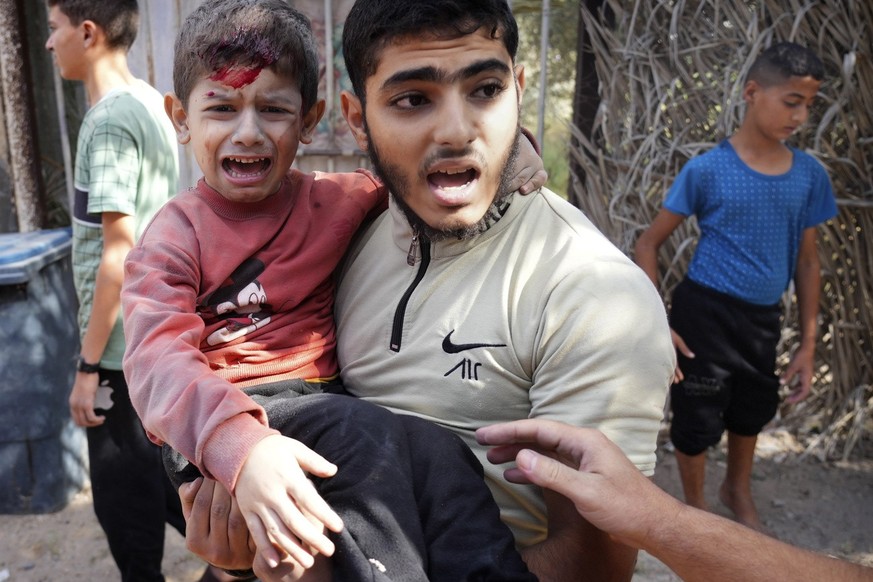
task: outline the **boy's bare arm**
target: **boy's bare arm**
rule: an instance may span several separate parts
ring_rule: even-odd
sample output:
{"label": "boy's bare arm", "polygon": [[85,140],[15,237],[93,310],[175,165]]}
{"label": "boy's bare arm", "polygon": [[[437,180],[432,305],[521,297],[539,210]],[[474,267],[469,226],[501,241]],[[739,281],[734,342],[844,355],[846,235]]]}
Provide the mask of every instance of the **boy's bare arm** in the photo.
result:
{"label": "boy's bare arm", "polygon": [[817,333],[817,319],[819,311],[820,287],[821,283],[820,266],[816,243],[817,233],[815,226],[804,231],[801,241],[795,273],[795,286],[797,298],[801,338],[800,345],[793,355],[787,369],[780,379],[781,383],[791,385],[797,383],[787,401],[794,403],[802,400],[807,397],[811,389]]}
{"label": "boy's bare arm", "polygon": [[[655,286],[659,289],[658,251],[663,243],[684,220],[685,216],[674,213],[665,209],[661,209],[650,226],[640,236],[634,248],[634,260],[648,276]],[[694,354],[681,337],[671,327],[671,335],[673,343],[677,350],[688,358],[693,358]],[[678,382],[684,379],[684,375],[677,364],[674,374],[674,382]]]}
{"label": "boy's bare arm", "polygon": [[[120,213],[106,212],[101,215],[102,220],[104,243],[101,259],[95,281],[92,310],[82,342],[80,353],[87,363],[98,363],[101,359],[107,343],[121,308],[121,286],[123,279],[123,266],[125,258],[133,245],[135,236],[134,217]],[[69,400],[72,419],[78,425],[84,427],[98,426],[103,423],[103,417],[94,414],[94,405],[98,382],[98,374],[89,374],[77,373],[75,381]]]}
{"label": "boy's bare arm", "polygon": [[657,289],[659,285],[659,276],[657,255],[661,246],[677,227],[684,221],[685,217],[662,208],[657,215],[652,223],[640,236],[634,248],[634,260],[650,278]]}
{"label": "boy's bare arm", "polygon": [[263,555],[271,568],[277,566],[282,558],[276,547],[307,569],[314,564],[313,554],[333,555],[334,546],[324,533],[326,529],[337,532],[343,529],[342,521],[320,496],[306,473],[322,477],[331,477],[338,468],[300,442],[280,435],[271,435],[259,441],[252,449],[242,467],[233,492],[259,553]]}

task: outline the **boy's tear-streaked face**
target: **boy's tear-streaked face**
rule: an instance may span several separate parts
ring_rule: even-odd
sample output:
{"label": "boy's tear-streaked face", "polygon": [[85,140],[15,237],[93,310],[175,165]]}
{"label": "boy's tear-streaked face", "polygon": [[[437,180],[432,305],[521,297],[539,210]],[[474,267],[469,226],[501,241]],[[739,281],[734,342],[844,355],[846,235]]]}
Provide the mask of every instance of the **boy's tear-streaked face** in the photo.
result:
{"label": "boy's tear-streaked face", "polygon": [[181,143],[190,143],[207,184],[227,199],[242,202],[260,201],[276,192],[293,161],[300,142],[308,143],[315,124],[311,114],[303,115],[301,94],[296,84],[285,77],[278,76],[270,69],[263,69],[249,74],[253,81],[243,84],[224,84],[225,79],[203,78],[193,87],[183,117],[175,120]]}

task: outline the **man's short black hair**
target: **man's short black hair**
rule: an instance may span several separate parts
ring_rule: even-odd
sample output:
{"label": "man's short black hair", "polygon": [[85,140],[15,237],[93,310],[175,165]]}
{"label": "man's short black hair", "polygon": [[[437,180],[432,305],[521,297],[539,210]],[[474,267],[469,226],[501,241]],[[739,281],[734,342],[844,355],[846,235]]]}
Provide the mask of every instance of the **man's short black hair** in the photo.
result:
{"label": "man's short black hair", "polygon": [[762,86],[766,87],[786,82],[791,76],[804,77],[811,77],[818,81],[824,80],[825,69],[821,60],[811,49],[792,42],[781,42],[771,46],[761,53],[753,63],[747,76],[747,81],[755,81]]}
{"label": "man's short black hair", "polygon": [[516,22],[506,0],[356,0],[345,22],[343,33],[343,53],[348,74],[356,94],[363,102],[365,98],[365,81],[376,72],[380,52],[387,45],[400,38],[408,37],[457,38],[471,34],[483,27],[490,30],[492,37],[501,39],[514,62],[518,46],[518,31]]}

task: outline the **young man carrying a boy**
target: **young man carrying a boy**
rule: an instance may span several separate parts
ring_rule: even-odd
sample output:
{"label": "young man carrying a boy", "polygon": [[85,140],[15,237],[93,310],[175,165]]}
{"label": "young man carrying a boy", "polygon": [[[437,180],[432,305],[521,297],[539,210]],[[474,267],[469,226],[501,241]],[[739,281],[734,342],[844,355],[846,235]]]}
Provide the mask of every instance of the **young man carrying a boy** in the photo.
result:
{"label": "young man carrying a boy", "polygon": [[[333,392],[337,370],[333,313],[333,273],[358,227],[384,205],[385,189],[367,173],[306,174],[290,169],[300,142],[308,143],[325,106],[317,97],[317,54],[308,20],[282,0],[207,0],[186,19],[175,45],[174,92],[165,101],[180,142],[191,146],[205,178],[162,208],[127,259],[123,298],[128,348],[124,363],[133,401],[154,441],[167,443],[234,494],[261,555],[278,562],[274,544],[305,569],[313,565],[310,547],[322,555],[333,555],[334,546],[321,529],[338,532],[346,522],[332,565],[336,580],[390,580],[531,579],[481,477],[481,469],[461,440],[436,425]],[[541,164],[530,145],[526,161]],[[304,473],[317,477],[318,493]]]}
{"label": "young man carrying a boy", "polygon": [[[367,150],[392,193],[388,207],[350,251],[337,296],[338,351],[344,387],[354,395],[401,413],[419,416],[445,426],[463,438],[482,461],[487,447],[475,443],[475,429],[497,422],[532,417],[600,428],[616,441],[639,469],[652,472],[663,404],[675,361],[662,302],[644,273],[604,238],[578,210],[546,189],[523,197],[502,187],[517,136],[523,73],[516,65],[517,25],[505,0],[357,0],[344,26],[343,52],[356,94],[343,94],[343,109],[360,147]],[[487,481],[531,571],[544,580],[631,580],[636,551],[617,543],[577,515],[571,500],[535,487],[506,483],[499,467],[485,467]],[[188,546],[213,556],[228,548],[231,559],[241,556],[227,528],[204,529],[209,520],[197,494],[190,523],[201,538]],[[261,570],[266,581],[279,573]],[[211,495],[209,484],[200,491]]]}
{"label": "young man carrying a boy", "polygon": [[[718,443],[724,430],[728,430],[728,467],[719,497],[743,524],[759,530],[762,526],[751,494],[751,475],[757,434],[774,416],[778,405],[780,384],[792,387],[789,403],[806,398],[811,386],[819,304],[820,270],[816,247],[816,226],[837,213],[832,190],[825,169],[812,157],[783,143],[805,122],[824,75],[823,64],[811,50],[792,43],[779,43],[764,51],[752,65],[742,94],[748,108],[738,131],[713,150],[686,163],[652,224],[640,237],[635,248],[635,259],[657,286],[658,277],[657,250],[686,217],[696,213],[701,236],[686,278],[673,293],[670,321],[679,360],[671,393],[672,419],[671,432],[687,504],[703,509],[708,507],[704,494],[706,449]],[[780,334],[780,298],[792,278],[795,282],[802,342],[780,380],[774,374],[776,349]]]}
{"label": "young man carrying a boy", "polygon": [[125,347],[121,319],[120,291],[125,257],[155,212],[178,188],[178,163],[173,129],[163,110],[161,95],[145,82],[134,77],[127,65],[127,53],[138,31],[138,8],[136,0],[48,0],[50,34],[46,44],[63,78],[83,82],[90,107],[80,128],[75,165],[75,199],[73,209],[73,269],[78,298],[81,348],[76,377],[69,400],[73,420],[87,429],[91,486],[95,513],[106,535],[114,559],[124,581],[163,581],[161,570],[166,522],[184,534],[184,523],[178,498],[164,472],[159,448],[150,443],[130,403],[121,361]]}

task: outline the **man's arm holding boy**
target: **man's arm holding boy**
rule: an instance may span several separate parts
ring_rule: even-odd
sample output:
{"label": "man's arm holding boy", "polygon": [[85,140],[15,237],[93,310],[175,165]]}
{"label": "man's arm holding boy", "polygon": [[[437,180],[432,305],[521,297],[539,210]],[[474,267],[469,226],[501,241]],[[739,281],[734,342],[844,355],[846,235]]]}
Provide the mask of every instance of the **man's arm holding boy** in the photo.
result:
{"label": "man's arm holding boy", "polygon": [[[662,303],[655,289],[635,265],[626,260],[614,260],[608,252],[603,258],[574,265],[549,292],[549,300],[542,306],[533,359],[533,384],[529,390],[532,407],[530,417],[559,421],[572,426],[596,427],[612,437],[639,468],[649,472],[654,469],[656,441],[668,386],[675,367],[675,358]],[[631,580],[637,550],[615,541],[579,515],[570,500],[553,492],[544,492],[548,514],[548,536],[546,540],[521,551],[529,568],[542,579],[568,579],[568,573],[584,571],[591,580]]]}

